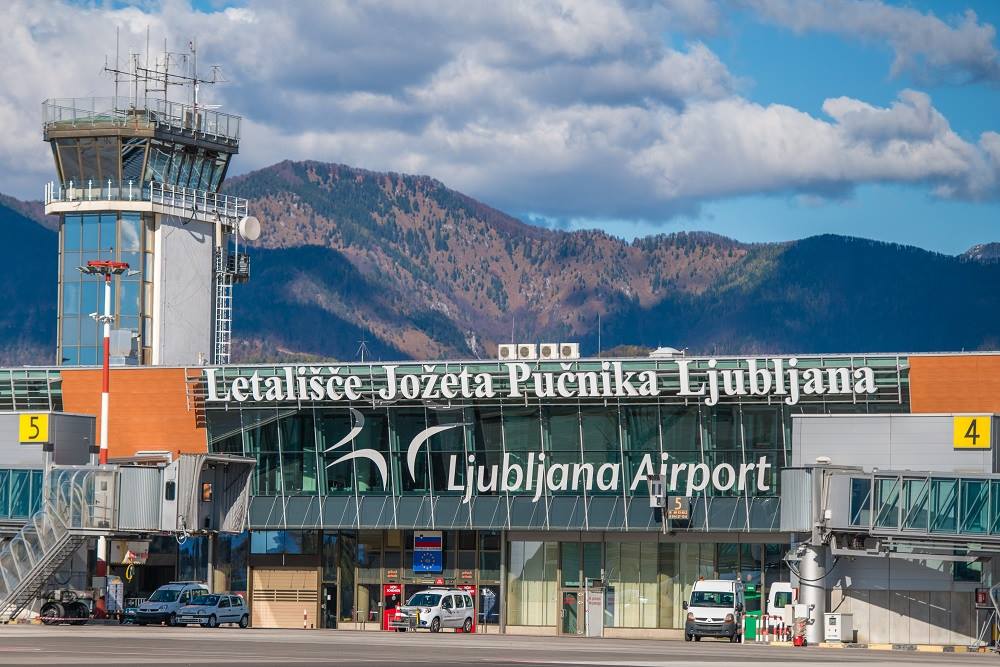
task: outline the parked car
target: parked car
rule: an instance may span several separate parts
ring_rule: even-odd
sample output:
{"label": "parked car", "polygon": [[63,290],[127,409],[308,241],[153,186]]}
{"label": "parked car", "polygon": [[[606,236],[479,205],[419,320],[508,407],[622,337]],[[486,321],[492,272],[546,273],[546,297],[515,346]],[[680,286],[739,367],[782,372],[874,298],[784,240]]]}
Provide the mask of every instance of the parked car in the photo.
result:
{"label": "parked car", "polygon": [[390,621],[390,627],[400,631],[422,629],[428,629],[432,632],[438,632],[443,628],[460,628],[465,632],[471,632],[474,622],[475,612],[473,598],[466,592],[459,589],[432,588],[414,594],[405,605],[397,608],[395,617]]}
{"label": "parked car", "polygon": [[135,624],[142,626],[152,623],[165,623],[176,626],[177,610],[190,603],[193,598],[210,593],[204,583],[189,581],[176,581],[161,586],[145,601],[141,604],[135,614]]}
{"label": "parked car", "polygon": [[242,629],[249,626],[249,616],[248,609],[242,597],[234,595],[222,594],[209,594],[196,597],[188,604],[177,610],[177,625],[196,624],[213,628],[225,623],[237,623]]}

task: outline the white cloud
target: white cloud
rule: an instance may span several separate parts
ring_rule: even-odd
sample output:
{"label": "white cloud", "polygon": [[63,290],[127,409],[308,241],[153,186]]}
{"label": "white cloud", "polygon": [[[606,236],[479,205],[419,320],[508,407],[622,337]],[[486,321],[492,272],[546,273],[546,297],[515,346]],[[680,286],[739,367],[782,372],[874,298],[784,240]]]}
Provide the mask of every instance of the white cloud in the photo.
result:
{"label": "white cloud", "polygon": [[[110,94],[111,83],[99,75],[104,53],[114,54],[114,25],[122,26],[123,51],[143,45],[148,24],[154,42],[182,45],[197,36],[201,63],[219,63],[230,82],[204,94],[244,117],[244,136],[235,172],[264,166],[286,158],[343,162],[372,169],[427,174],[500,208],[558,218],[631,218],[661,220],[714,199],[768,191],[835,197],[864,182],[916,183],[943,197],[989,199],[1000,192],[1000,135],[986,133],[975,143],[960,138],[924,93],[905,91],[887,109],[849,98],[828,99],[819,118],[781,104],[759,105],[739,95],[739,84],[717,55],[696,37],[719,29],[715,4],[688,0],[627,6],[609,0],[466,3],[387,0],[362,3],[295,2],[282,5],[254,0],[244,7],[203,15],[182,2],[165,2],[154,16],[133,8],[112,11],[51,2],[43,11],[35,3],[13,2],[0,8],[0,48],[8,57],[0,87],[0,191],[36,198],[52,173],[50,154],[41,139],[37,101],[52,96]],[[665,35],[681,31],[692,40],[680,48],[665,43]]]}
{"label": "white cloud", "polygon": [[894,50],[893,75],[907,73],[920,83],[953,82],[1000,81],[1000,53],[995,45],[996,33],[994,26],[980,22],[974,11],[966,10],[962,15],[943,20],[930,13],[924,13],[909,7],[888,5],[880,0],[743,0],[763,18],[798,31],[818,31],[836,33],[877,43],[886,43]]}

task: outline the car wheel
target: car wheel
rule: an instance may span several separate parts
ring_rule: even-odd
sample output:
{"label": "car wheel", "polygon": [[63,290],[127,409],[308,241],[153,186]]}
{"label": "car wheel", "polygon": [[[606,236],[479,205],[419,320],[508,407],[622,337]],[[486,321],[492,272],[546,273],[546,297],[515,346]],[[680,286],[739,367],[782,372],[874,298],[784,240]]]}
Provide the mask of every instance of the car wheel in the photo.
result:
{"label": "car wheel", "polygon": [[248,627],[249,623],[249,619],[248,615],[244,614],[241,618],[239,622],[239,627],[244,629]]}
{"label": "car wheel", "polygon": [[700,636],[694,635],[694,641],[699,642],[700,642],[701,638]]}
{"label": "car wheel", "polygon": [[462,629],[464,633],[471,633],[472,631],[473,623],[472,618],[466,618],[463,624]]}
{"label": "car wheel", "polygon": [[145,622],[136,621],[135,624],[142,627],[146,627],[147,623]]}
{"label": "car wheel", "polygon": [[209,616],[207,623],[207,627],[214,628],[218,627],[217,617],[214,614]]}
{"label": "car wheel", "polygon": [[43,624],[48,625],[58,624],[63,616],[63,608],[61,604],[57,602],[49,602],[44,605],[40,611],[39,615]]}
{"label": "car wheel", "polygon": [[441,627],[440,618],[434,618],[431,623],[430,627],[430,631],[435,633],[439,632]]}

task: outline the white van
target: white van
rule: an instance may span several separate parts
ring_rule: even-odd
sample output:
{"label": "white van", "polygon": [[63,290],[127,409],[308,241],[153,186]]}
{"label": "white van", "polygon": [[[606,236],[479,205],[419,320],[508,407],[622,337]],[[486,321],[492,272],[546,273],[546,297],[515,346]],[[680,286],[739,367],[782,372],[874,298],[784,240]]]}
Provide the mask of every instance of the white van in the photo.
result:
{"label": "white van", "polygon": [[726,580],[699,580],[694,584],[689,601],[684,602],[683,607],[687,612],[685,627],[685,641],[699,641],[703,637],[711,637],[726,638],[735,643],[741,641],[743,616],[745,608],[743,587],[740,581]]}

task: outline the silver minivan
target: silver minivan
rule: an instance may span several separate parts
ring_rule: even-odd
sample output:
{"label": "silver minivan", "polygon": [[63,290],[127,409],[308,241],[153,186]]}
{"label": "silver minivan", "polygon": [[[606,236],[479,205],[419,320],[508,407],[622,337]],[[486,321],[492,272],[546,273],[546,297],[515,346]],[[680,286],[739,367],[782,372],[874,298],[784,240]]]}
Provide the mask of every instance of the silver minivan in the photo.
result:
{"label": "silver minivan", "polygon": [[397,608],[395,616],[390,622],[390,627],[404,631],[408,629],[428,629],[432,632],[438,632],[443,628],[460,628],[465,632],[471,632],[474,624],[475,613],[473,597],[461,589],[432,588],[413,594],[405,605]]}
{"label": "silver minivan", "polygon": [[135,624],[140,625],[166,623],[170,625],[177,625],[177,611],[196,597],[210,593],[204,583],[189,581],[175,581],[161,586],[145,601],[141,603],[135,614]]}

